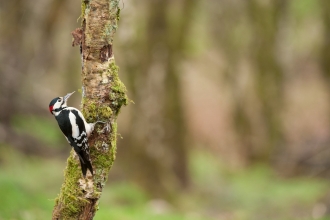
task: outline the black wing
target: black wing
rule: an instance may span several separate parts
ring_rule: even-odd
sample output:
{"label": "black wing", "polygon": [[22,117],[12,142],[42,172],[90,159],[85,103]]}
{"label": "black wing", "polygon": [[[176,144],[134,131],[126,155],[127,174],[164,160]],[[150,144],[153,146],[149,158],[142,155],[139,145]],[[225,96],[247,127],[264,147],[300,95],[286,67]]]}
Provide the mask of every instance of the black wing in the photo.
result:
{"label": "black wing", "polygon": [[61,130],[66,137],[72,137],[72,126],[69,119],[69,115],[70,111],[68,110],[62,110],[60,114],[59,115],[55,117]]}
{"label": "black wing", "polygon": [[[87,169],[89,169],[93,176],[93,169],[90,161],[89,150],[87,135],[85,127],[84,122],[79,115],[78,111],[73,109],[65,109],[61,111],[60,115],[56,117],[57,120],[60,128],[79,157],[83,175],[85,178],[87,171]],[[80,132],[73,132],[72,129],[72,125],[74,128],[78,127],[79,131]],[[71,113],[76,117],[71,117],[71,120],[75,118],[75,121],[70,121],[70,113]]]}
{"label": "black wing", "polygon": [[[79,145],[74,138],[70,137],[68,137],[68,141],[69,141],[71,146],[73,147],[79,158],[83,175],[85,178],[87,171],[88,168],[93,176],[93,170],[90,159],[89,153],[89,149],[87,141],[87,135],[86,137],[86,142],[81,142],[82,146],[79,146]],[[82,150],[85,149],[87,150]]]}

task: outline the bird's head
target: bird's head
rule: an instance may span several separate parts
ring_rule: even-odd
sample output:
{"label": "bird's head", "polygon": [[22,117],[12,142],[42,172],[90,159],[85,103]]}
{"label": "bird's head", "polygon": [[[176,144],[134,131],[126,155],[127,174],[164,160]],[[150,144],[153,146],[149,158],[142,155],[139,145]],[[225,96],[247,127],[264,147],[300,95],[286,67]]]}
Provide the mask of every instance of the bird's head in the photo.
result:
{"label": "bird's head", "polygon": [[64,108],[67,107],[67,101],[69,98],[74,92],[70,93],[69,93],[63,97],[57,97],[52,100],[49,105],[49,110],[51,114],[56,115]]}

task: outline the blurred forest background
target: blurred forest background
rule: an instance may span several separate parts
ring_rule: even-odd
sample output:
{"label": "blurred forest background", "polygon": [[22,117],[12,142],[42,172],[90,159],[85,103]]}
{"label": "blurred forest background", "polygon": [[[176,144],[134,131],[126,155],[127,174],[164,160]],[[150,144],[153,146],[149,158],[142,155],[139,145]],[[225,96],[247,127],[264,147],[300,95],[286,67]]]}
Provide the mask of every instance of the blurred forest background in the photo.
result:
{"label": "blurred forest background", "polygon": [[[169,0],[137,1],[123,0],[121,4],[119,27],[114,39],[114,54],[120,69],[120,76],[128,90],[128,94],[133,103],[123,109],[119,117],[119,129],[117,157],[101,199],[100,208],[94,219],[118,219],[122,220],[145,219],[203,220],[208,219],[231,220],[298,219],[330,219],[330,193],[329,189],[330,163],[330,0]],[[70,149],[48,109],[50,99],[80,89],[80,49],[71,47],[71,31],[80,26],[80,1],[48,0],[0,0],[0,193],[1,197],[0,220],[19,220],[50,219],[55,198],[63,180],[63,172]],[[79,108],[81,98],[77,92],[68,103]]]}

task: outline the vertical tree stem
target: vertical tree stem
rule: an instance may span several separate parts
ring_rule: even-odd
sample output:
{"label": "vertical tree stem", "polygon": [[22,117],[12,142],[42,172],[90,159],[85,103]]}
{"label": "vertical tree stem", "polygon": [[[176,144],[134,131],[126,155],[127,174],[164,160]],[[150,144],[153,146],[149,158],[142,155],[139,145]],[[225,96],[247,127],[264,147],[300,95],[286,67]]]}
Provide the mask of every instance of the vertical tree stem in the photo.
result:
{"label": "vertical tree stem", "polygon": [[83,179],[80,166],[76,155],[72,149],[70,156],[67,161],[67,166],[65,172],[65,178],[60,193],[57,198],[53,212],[53,219],[93,219],[98,206],[98,202],[109,172],[115,158],[116,146],[116,136],[117,128],[116,119],[122,105],[127,105],[126,88],[118,77],[118,68],[115,64],[112,47],[113,37],[116,32],[120,9],[118,8],[119,0],[82,0],[82,28],[78,29],[73,32],[74,40],[73,45],[80,45],[81,49],[82,63],[82,111],[86,119],[89,123],[98,120],[108,122],[104,124],[97,125],[92,136],[88,139],[91,151],[91,158],[94,171],[94,176],[88,173],[86,179]]}

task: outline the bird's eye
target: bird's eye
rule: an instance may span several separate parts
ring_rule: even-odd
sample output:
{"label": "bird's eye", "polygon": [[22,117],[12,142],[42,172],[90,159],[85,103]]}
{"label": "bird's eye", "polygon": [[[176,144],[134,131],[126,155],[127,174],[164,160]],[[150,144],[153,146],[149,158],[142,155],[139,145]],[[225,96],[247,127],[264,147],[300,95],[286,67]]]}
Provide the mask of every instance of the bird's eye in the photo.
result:
{"label": "bird's eye", "polygon": [[61,99],[58,99],[58,102],[61,102]]}

